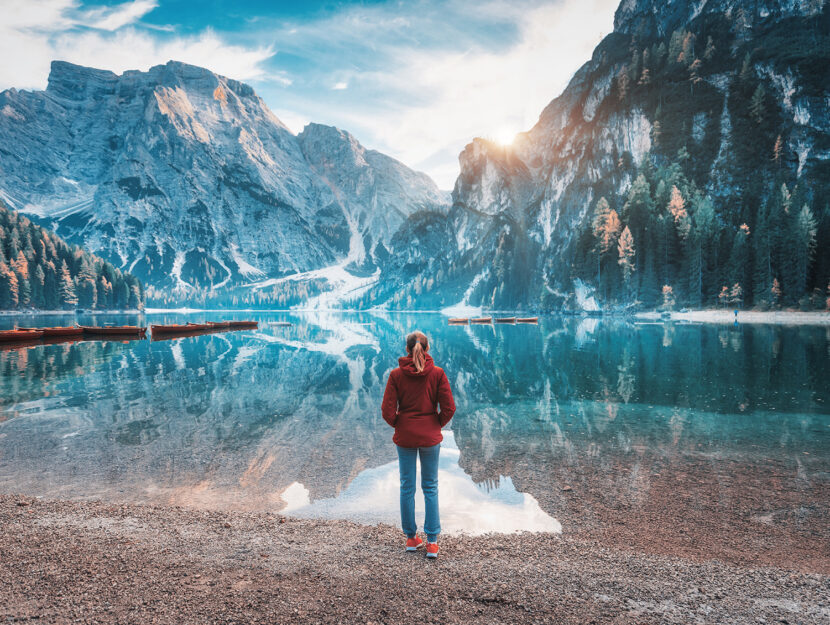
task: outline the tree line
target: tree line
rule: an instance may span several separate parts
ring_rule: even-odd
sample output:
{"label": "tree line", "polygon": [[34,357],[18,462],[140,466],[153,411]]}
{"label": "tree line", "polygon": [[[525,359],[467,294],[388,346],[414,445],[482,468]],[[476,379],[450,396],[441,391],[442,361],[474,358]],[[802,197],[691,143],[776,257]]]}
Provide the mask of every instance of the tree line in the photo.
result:
{"label": "tree line", "polygon": [[68,245],[57,235],[35,224],[27,218],[0,205],[0,310],[15,310],[38,309],[51,310],[80,308],[103,310],[126,309],[141,309],[144,305],[144,293],[142,285],[137,278],[116,268],[110,263],[75,246]]}
{"label": "tree line", "polygon": [[[609,305],[673,308],[676,304],[697,307],[717,306],[771,308],[797,305],[803,309],[823,309],[830,305],[830,285],[823,282],[828,277],[815,272],[819,237],[818,223],[807,186],[801,183],[791,187],[779,179],[770,183],[765,199],[747,211],[735,211],[735,215],[718,215],[712,199],[686,177],[682,163],[688,158],[681,152],[678,160],[668,166],[655,168],[647,158],[623,199],[615,207],[603,196],[594,205],[591,218],[584,228],[578,248],[578,276],[597,285],[598,296]],[[743,213],[747,220],[733,223],[729,220]],[[822,241],[822,253],[827,254],[829,241]],[[820,210],[825,220],[830,212],[826,206]]]}

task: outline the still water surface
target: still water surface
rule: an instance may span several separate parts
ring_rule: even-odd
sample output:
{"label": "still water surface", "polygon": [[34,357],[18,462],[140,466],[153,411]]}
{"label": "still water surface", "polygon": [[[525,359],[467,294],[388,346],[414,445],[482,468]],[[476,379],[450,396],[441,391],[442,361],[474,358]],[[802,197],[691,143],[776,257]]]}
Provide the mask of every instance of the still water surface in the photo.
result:
{"label": "still water surface", "polygon": [[[706,467],[753,475],[756,467],[778,466],[783,474],[826,493],[830,472],[830,330],[816,327],[732,326],[636,323],[551,317],[537,325],[447,327],[445,318],[434,314],[199,313],[187,319],[257,318],[260,330],[227,332],[162,341],[91,341],[0,350],[0,491],[51,497],[174,504],[220,509],[280,510],[293,515],[397,523],[397,464],[390,429],[380,417],[379,405],[388,373],[396,364],[406,331],[418,328],[430,335],[434,360],[447,371],[459,408],[445,435],[440,471],[442,521],[445,531],[568,531],[561,492],[612,492],[623,507],[644,506],[655,497],[654,476]],[[183,322],[177,314],[99,317],[101,324]],[[1,326],[69,323],[68,318],[0,319]],[[291,327],[269,327],[268,321],[291,321]],[[590,514],[590,500],[578,514]]]}

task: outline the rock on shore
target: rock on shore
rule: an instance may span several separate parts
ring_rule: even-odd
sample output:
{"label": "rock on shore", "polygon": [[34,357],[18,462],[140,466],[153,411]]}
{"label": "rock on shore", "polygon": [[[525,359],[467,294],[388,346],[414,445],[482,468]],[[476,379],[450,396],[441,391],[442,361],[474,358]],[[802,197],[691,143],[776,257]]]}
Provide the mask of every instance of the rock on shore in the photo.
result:
{"label": "rock on shore", "polygon": [[403,552],[399,531],[389,526],[370,527],[335,521],[296,520],[269,513],[234,513],[201,511],[178,508],[79,502],[49,502],[12,495],[0,495],[0,622],[35,621],[42,623],[251,623],[274,622],[309,623],[670,623],[777,622],[826,623],[830,618],[830,576],[772,568],[752,568],[637,553],[563,535],[533,534],[443,538],[441,557],[434,562]]}

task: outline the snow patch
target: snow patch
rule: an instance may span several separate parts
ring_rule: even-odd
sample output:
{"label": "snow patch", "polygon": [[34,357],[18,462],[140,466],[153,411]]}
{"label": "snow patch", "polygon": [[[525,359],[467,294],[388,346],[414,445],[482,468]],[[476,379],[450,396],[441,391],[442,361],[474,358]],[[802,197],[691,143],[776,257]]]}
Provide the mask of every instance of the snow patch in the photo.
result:
{"label": "snow patch", "polygon": [[574,282],[574,291],[578,306],[582,310],[588,312],[595,312],[601,310],[594,296],[594,289],[579,279],[575,279]]}
{"label": "snow patch", "polygon": [[265,272],[250,264],[241,257],[238,246],[233,242],[230,246],[230,253],[232,258],[237,265],[240,274],[246,277],[251,277],[249,276],[257,277],[266,276]]}
{"label": "snow patch", "polygon": [[481,306],[473,306],[469,304],[469,298],[476,287],[489,273],[489,267],[474,277],[464,294],[460,302],[442,309],[440,312],[445,315],[454,317],[473,316],[480,316],[482,311]]}
{"label": "snow patch", "polygon": [[801,125],[808,125],[810,121],[810,114],[807,108],[803,104],[799,104],[794,107],[793,116],[794,123]]}

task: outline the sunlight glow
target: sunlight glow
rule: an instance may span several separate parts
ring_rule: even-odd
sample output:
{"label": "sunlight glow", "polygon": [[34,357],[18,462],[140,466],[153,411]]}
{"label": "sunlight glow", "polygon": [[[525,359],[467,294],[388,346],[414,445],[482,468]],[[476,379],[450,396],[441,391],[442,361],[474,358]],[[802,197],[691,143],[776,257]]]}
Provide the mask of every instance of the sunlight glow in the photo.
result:
{"label": "sunlight glow", "polygon": [[512,145],[517,135],[523,129],[517,129],[506,126],[501,126],[487,136],[487,138],[496,143],[502,146],[507,146]]}

